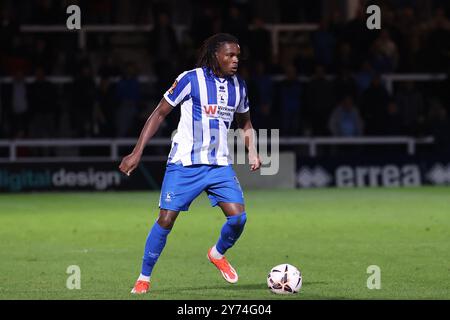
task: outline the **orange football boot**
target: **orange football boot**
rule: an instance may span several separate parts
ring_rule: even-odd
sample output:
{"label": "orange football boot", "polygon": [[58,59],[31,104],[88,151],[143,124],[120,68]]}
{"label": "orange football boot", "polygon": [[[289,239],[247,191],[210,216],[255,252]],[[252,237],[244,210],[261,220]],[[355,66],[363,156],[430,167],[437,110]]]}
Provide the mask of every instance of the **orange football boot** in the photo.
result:
{"label": "orange football boot", "polygon": [[141,280],[137,280],[131,292],[133,294],[144,294],[148,292],[150,288],[150,282],[148,281]]}
{"label": "orange football boot", "polygon": [[227,282],[232,283],[236,283],[238,280],[238,276],[236,271],[235,270],[230,264],[224,256],[220,259],[216,259],[212,257],[210,253],[211,253],[212,248],[211,247],[208,251],[207,257],[210,262],[214,264],[221,273],[223,277]]}

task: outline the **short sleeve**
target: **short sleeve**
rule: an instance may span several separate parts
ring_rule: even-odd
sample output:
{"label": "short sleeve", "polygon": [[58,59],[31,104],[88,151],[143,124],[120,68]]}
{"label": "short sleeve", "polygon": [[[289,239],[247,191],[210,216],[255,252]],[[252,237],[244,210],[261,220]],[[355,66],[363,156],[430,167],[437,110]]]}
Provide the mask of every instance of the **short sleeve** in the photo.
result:
{"label": "short sleeve", "polygon": [[249,109],[249,103],[246,84],[244,80],[240,80],[239,83],[240,88],[241,96],[240,102],[237,109],[236,110],[237,113],[244,113],[248,111]]}
{"label": "short sleeve", "polygon": [[168,103],[174,107],[183,101],[191,92],[191,86],[189,73],[186,71],[179,75],[174,82],[170,88],[165,92],[164,97]]}

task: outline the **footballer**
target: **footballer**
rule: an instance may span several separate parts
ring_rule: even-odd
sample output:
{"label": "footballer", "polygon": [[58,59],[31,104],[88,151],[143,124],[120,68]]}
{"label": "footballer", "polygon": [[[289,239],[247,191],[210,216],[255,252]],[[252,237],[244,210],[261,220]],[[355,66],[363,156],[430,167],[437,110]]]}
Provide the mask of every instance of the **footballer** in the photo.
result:
{"label": "footballer", "polygon": [[239,275],[223,255],[237,242],[247,221],[243,193],[229,159],[229,152],[227,144],[227,133],[235,116],[239,128],[244,131],[244,142],[248,151],[250,170],[254,171],[260,168],[261,162],[253,140],[253,128],[250,117],[246,83],[237,74],[240,55],[240,48],[237,38],[229,34],[220,33],[212,36],[203,43],[198,59],[197,68],[181,73],[163,97],[154,111],[147,120],[132,152],[123,158],[119,167],[122,172],[128,175],[138,166],[145,146],[157,131],[160,125],[173,108],[181,107],[181,114],[176,134],[173,138],[162,185],[159,203],[160,212],[146,239],[141,272],[131,292],[135,294],[142,294],[149,291],[151,273],[166,243],[167,237],[172,229],[180,211],[188,211],[191,202],[205,190],[212,206],[219,206],[225,215],[226,219],[217,242],[207,252],[207,258],[220,272],[227,282],[236,284]]}

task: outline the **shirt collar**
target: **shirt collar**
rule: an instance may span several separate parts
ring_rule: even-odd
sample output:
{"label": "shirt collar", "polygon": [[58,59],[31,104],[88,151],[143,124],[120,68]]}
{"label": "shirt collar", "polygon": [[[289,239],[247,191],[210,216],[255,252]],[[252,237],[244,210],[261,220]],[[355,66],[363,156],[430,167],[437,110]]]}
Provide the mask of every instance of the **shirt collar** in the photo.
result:
{"label": "shirt collar", "polygon": [[204,71],[205,69],[205,74],[211,78],[215,79],[220,82],[223,83],[226,81],[230,80],[232,77],[233,76],[228,76],[221,78],[216,76],[213,71],[209,68],[207,67],[203,67]]}

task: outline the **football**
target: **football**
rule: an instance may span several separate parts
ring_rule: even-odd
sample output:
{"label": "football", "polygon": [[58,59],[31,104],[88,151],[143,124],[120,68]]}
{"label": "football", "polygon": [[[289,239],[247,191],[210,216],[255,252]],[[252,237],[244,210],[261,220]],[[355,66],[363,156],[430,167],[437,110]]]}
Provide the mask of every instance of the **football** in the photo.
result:
{"label": "football", "polygon": [[269,273],[267,279],[267,284],[269,288],[273,293],[280,294],[293,294],[298,293],[301,288],[302,284],[302,276],[300,270],[294,266],[289,264],[281,264],[272,268]]}

